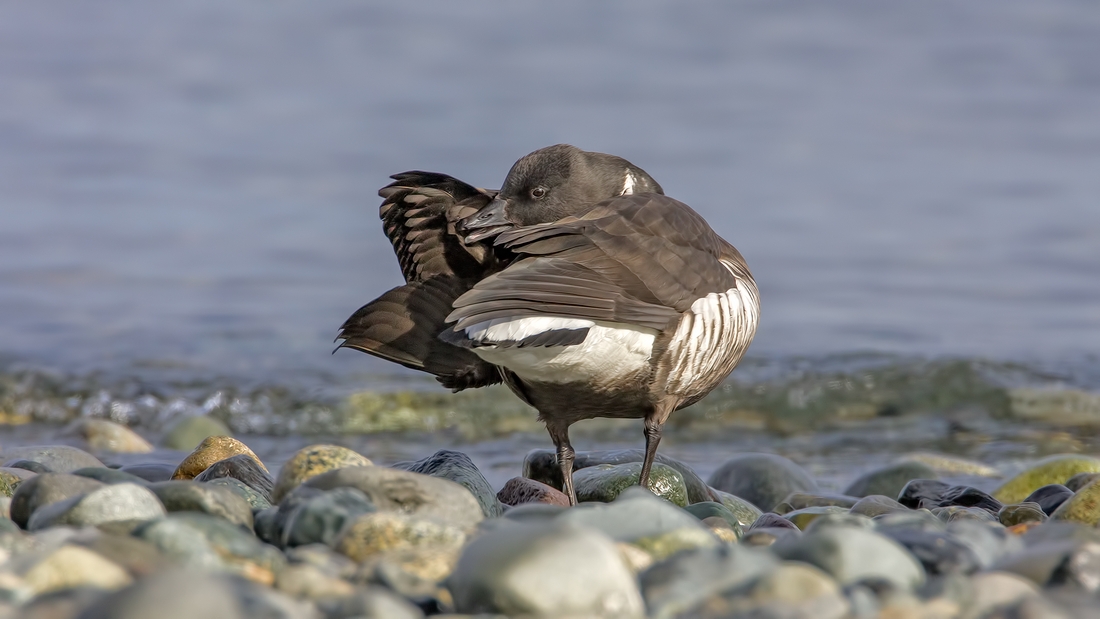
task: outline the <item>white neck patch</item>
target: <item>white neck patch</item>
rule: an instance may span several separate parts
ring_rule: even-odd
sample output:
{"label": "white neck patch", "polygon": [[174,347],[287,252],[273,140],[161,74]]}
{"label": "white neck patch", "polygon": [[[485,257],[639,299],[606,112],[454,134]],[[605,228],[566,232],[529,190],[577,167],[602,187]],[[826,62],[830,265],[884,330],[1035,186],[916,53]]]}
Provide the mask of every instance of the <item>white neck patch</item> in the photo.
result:
{"label": "white neck patch", "polygon": [[634,187],[636,180],[632,173],[631,173],[629,169],[626,172],[624,184],[622,191],[619,195],[629,195],[634,193]]}

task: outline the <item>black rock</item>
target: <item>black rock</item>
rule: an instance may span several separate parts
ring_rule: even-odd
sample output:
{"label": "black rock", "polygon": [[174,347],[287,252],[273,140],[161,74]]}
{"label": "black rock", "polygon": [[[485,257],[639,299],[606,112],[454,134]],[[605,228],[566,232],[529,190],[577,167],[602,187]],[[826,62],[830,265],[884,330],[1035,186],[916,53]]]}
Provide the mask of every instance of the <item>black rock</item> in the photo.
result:
{"label": "black rock", "polygon": [[807,472],[791,460],[776,454],[750,453],[734,457],[722,464],[713,474],[707,483],[714,488],[732,494],[748,501],[765,511],[772,509],[792,493],[799,492],[818,492],[818,485]]}
{"label": "black rock", "polygon": [[765,513],[760,517],[748,528],[748,532],[763,528],[780,528],[799,529],[796,525],[789,520],[777,514],[771,513]]}
{"label": "black rock", "polygon": [[905,547],[922,565],[929,575],[944,575],[954,573],[970,574],[982,567],[979,558],[970,547],[960,542],[949,534],[942,532],[907,529],[892,528],[878,531]]}
{"label": "black rock", "polygon": [[938,501],[946,490],[952,488],[950,484],[935,479],[915,479],[908,482],[899,493],[897,500],[900,504],[911,509],[919,509],[922,501],[928,500],[933,501]]}
{"label": "black rock", "polygon": [[[375,507],[363,492],[355,488],[336,488],[310,496],[296,505],[281,523],[281,547],[293,547],[316,543],[321,543],[332,546],[345,524],[364,514],[376,511]],[[283,504],[297,503],[288,497]]]}
{"label": "black rock", "polygon": [[477,467],[466,454],[451,450],[440,450],[431,456],[417,461],[395,465],[395,468],[449,480],[466,487],[477,500],[486,518],[498,517],[502,515],[503,509],[492,487]]}
{"label": "black rock", "polygon": [[983,509],[995,515],[1004,507],[1002,503],[985,492],[969,486],[952,486],[943,492],[938,500],[934,501],[928,500],[922,502],[921,507],[929,508],[954,506],[967,507],[973,507]]}
{"label": "black rock", "polygon": [[16,468],[26,470],[40,474],[54,472],[51,468],[44,464],[39,462],[23,459],[18,459],[4,464],[3,466],[10,468]]}
{"label": "black rock", "polygon": [[193,478],[195,482],[206,482],[221,478],[232,478],[242,482],[262,495],[266,500],[270,501],[274,485],[274,481],[266,470],[253,458],[246,454],[240,454],[216,462]]}
{"label": "black rock", "polygon": [[1065,486],[1070,490],[1075,493],[1085,486],[1100,478],[1100,473],[1095,473],[1083,472],[1072,476],[1065,482]]}
{"label": "black rock", "polygon": [[1030,494],[1023,502],[1028,502],[1037,503],[1045,514],[1049,516],[1063,503],[1074,495],[1074,491],[1063,485],[1059,484],[1050,484],[1039,488]]}

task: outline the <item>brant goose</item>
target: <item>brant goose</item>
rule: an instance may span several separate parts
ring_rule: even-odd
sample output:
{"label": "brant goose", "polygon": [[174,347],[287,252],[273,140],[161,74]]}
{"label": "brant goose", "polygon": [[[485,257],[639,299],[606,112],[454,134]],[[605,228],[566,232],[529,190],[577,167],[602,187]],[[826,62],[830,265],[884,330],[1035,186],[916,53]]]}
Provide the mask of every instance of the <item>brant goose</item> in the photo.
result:
{"label": "brant goose", "polygon": [[407,282],[359,309],[340,328],[341,344],[431,374],[453,391],[502,383],[538,411],[555,444],[567,496],[576,504],[568,426],[579,420],[600,417],[644,419],[645,452],[639,484],[646,486],[664,423],[673,411],[699,401],[731,372],[753,339],[759,316],[758,290],[741,254],[688,206],[666,196],[652,176],[622,158],[559,144],[533,152],[515,163],[499,191],[479,189],[443,174],[414,171],[393,175],[394,182],[380,190],[382,220]]}

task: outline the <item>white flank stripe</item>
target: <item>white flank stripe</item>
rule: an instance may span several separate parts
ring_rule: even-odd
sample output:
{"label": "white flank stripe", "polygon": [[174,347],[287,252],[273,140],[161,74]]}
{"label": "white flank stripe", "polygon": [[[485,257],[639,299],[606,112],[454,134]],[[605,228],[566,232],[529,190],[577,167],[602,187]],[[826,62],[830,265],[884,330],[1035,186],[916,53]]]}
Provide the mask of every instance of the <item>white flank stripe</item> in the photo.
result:
{"label": "white flank stripe", "polygon": [[634,188],[636,180],[628,168],[626,172],[624,184],[623,189],[620,195],[629,195],[634,193]]}

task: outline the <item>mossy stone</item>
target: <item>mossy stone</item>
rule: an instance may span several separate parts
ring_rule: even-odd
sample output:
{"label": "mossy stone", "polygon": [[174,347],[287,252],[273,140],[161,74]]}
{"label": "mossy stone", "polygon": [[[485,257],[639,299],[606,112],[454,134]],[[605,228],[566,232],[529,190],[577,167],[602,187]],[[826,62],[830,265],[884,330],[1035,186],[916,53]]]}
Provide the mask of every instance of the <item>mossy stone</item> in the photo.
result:
{"label": "mossy stone", "polygon": [[[641,463],[626,463],[617,465],[603,464],[585,468],[574,473],[574,484],[579,502],[612,502],[627,488],[638,485],[642,467]],[[648,487],[655,495],[682,507],[688,504],[686,487],[679,472],[667,465],[655,463],[651,469]]]}
{"label": "mossy stone", "polygon": [[307,480],[324,473],[343,468],[373,465],[369,459],[354,451],[345,447],[335,445],[321,444],[306,447],[295,453],[283,466],[279,472],[271,496],[272,503],[277,504],[291,491]]}
{"label": "mossy stone", "polygon": [[805,531],[812,522],[820,517],[831,514],[848,514],[848,509],[843,507],[835,506],[813,506],[790,512],[782,516],[801,530]]}
{"label": "mossy stone", "polygon": [[1077,491],[1073,497],[1061,504],[1050,516],[1051,520],[1070,521],[1096,526],[1100,523],[1100,482],[1093,482]]}
{"label": "mossy stone", "polygon": [[1079,473],[1100,473],[1100,459],[1081,455],[1063,454],[1047,457],[1037,462],[1029,468],[1008,480],[993,492],[993,496],[1004,504],[1019,503],[1040,487],[1052,484],[1062,484]]}
{"label": "mossy stone", "polygon": [[742,527],[747,527],[752,525],[763,514],[762,510],[750,502],[732,494],[711,488],[711,492],[715,495],[717,501],[727,508],[735,516]]}

